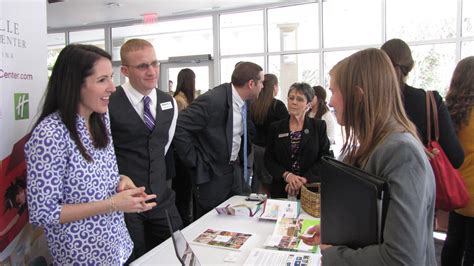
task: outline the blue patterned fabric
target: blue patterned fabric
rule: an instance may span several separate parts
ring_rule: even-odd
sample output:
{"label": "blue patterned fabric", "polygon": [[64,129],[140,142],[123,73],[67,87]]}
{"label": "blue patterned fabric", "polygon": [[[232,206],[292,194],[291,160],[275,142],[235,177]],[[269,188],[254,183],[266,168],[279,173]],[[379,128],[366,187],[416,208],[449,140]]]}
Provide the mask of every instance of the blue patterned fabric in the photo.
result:
{"label": "blue patterned fabric", "polygon": [[30,222],[37,225],[44,227],[50,251],[55,264],[120,265],[124,263],[131,253],[133,245],[125,225],[123,212],[115,212],[89,217],[78,221],[62,224],[58,223],[63,204],[76,204],[107,199],[116,192],[119,180],[118,169],[110,132],[110,124],[108,115],[104,116],[110,141],[108,146],[103,149],[96,149],[91,140],[83,117],[77,116],[76,125],[82,143],[94,162],[88,162],[84,159],[61,119],[59,113],[53,113],[44,119],[33,131],[31,137],[25,146],[25,153],[27,164],[27,194]]}

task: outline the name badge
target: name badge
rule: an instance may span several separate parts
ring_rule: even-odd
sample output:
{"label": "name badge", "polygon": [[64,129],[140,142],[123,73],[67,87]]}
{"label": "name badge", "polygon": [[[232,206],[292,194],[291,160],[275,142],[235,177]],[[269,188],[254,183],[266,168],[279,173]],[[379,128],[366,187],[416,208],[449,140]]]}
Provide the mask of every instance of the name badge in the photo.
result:
{"label": "name badge", "polygon": [[172,104],[171,101],[167,101],[169,102],[164,102],[160,104],[162,110],[167,110],[172,108]]}
{"label": "name badge", "polygon": [[289,135],[289,133],[281,133],[283,134],[279,134],[278,137],[279,138],[288,137]]}

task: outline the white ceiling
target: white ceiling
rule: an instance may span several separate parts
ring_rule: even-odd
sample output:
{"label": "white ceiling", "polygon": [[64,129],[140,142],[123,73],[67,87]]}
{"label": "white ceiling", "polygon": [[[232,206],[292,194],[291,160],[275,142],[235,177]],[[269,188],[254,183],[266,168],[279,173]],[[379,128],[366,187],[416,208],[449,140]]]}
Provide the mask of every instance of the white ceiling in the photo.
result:
{"label": "white ceiling", "polygon": [[154,13],[158,13],[158,19],[165,17],[174,17],[200,13],[206,13],[232,9],[244,8],[251,6],[260,6],[264,5],[300,2],[309,2],[307,1],[261,0],[191,0],[184,1],[176,0],[63,0],[63,2],[47,3],[47,24],[49,30],[78,27],[84,27],[104,24],[117,23],[127,23],[143,20],[143,14]]}

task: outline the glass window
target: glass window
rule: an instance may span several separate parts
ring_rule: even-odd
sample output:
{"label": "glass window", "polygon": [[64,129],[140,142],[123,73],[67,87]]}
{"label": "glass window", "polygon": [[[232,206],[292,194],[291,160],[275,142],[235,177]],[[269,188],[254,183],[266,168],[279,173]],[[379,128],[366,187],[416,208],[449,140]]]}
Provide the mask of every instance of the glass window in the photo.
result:
{"label": "glass window", "polygon": [[[329,86],[329,72],[335,64],[336,64],[343,59],[349,56],[358,51],[359,50],[344,50],[346,51],[342,51],[326,52],[324,54],[324,86],[322,83],[321,85],[326,88],[330,87]],[[330,93],[329,89],[328,91],[328,95],[327,99],[329,99]]]}
{"label": "glass window", "polygon": [[261,56],[257,57],[248,57],[228,58],[222,59],[220,68],[221,70],[221,82],[219,83],[231,82],[231,76],[236,64],[241,61],[247,61],[255,63],[262,67],[263,70],[264,66],[264,58]]}
{"label": "glass window", "polygon": [[[268,14],[268,44],[270,52],[279,51],[285,51],[307,49],[314,49],[319,48],[318,3],[301,5],[273,9],[269,9]],[[287,39],[291,37],[291,41]]]}
{"label": "glass window", "polygon": [[474,34],[474,0],[463,0],[462,13],[463,13],[462,22],[462,36],[473,36]]}
{"label": "glass window", "polygon": [[248,12],[234,14],[220,15],[220,35],[221,55],[241,54],[260,53],[264,51],[263,18],[263,11],[254,11]]}
{"label": "glass window", "polygon": [[319,53],[306,53],[304,54],[298,54],[276,55],[269,57],[269,73],[275,74],[278,77],[280,89],[278,94],[276,97],[280,99],[286,99],[289,87],[296,82],[306,82],[312,86],[319,85]]}
{"label": "glass window", "polygon": [[415,1],[409,0],[387,0],[386,4],[387,28],[387,39],[400,38],[406,41],[413,41],[439,39],[454,38],[456,33],[456,25],[457,1],[427,0],[419,0]]}
{"label": "glass window", "polygon": [[468,41],[466,42],[462,42],[461,49],[461,59],[462,59],[469,56],[473,56],[474,54],[474,41]]}
{"label": "glass window", "polygon": [[367,0],[361,0],[357,1],[349,0],[325,0],[323,4],[324,47],[338,47],[373,44],[381,42],[382,22],[382,14],[381,1]]}
{"label": "glass window", "polygon": [[124,27],[112,28],[112,42],[113,50],[112,55],[114,60],[120,60],[120,46],[129,39],[136,38],[141,38],[150,41],[155,47],[158,60],[167,60],[169,57],[204,54],[213,54],[212,17],[195,18],[161,22],[153,24],[143,24]]}
{"label": "glass window", "polygon": [[47,61],[48,73],[48,77],[51,75],[52,69],[54,65],[61,50],[64,48],[65,44],[65,33],[52,33],[47,35],[47,40],[48,54]]}
{"label": "glass window", "polygon": [[104,41],[105,36],[104,29],[98,29],[94,30],[89,30],[70,32],[69,35],[70,43],[77,43],[94,45],[99,47],[103,49],[105,49],[105,39]]}
{"label": "glass window", "polygon": [[450,79],[455,66],[455,59],[456,47],[454,43],[447,43],[445,44],[441,44],[410,46],[415,63],[413,70],[409,74],[407,82],[409,85],[427,90],[436,90],[443,96],[446,94]]}

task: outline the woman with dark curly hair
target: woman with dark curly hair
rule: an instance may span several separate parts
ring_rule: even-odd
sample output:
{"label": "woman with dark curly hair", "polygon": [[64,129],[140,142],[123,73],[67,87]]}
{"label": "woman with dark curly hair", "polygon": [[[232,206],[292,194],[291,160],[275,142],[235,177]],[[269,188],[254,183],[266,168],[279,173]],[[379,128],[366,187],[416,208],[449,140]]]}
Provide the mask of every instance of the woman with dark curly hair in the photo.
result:
{"label": "woman with dark curly hair", "polygon": [[447,106],[460,141],[464,149],[464,155],[465,159],[459,170],[464,179],[465,183],[470,194],[471,199],[466,207],[450,212],[447,237],[444,243],[441,259],[442,265],[461,265],[462,260],[464,265],[474,265],[474,112],[472,112],[474,105],[474,56],[470,56],[460,61],[455,68],[446,99]]}

